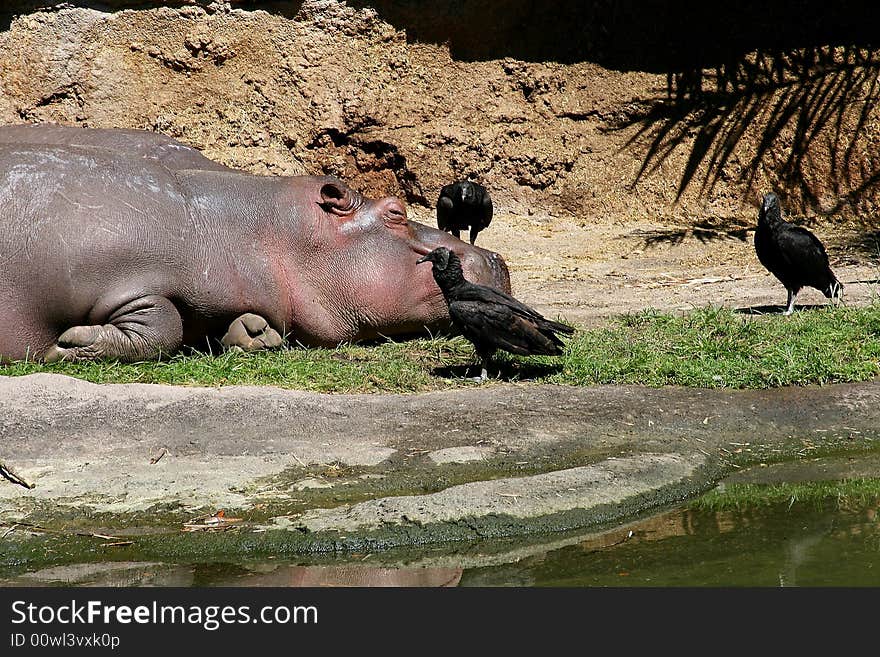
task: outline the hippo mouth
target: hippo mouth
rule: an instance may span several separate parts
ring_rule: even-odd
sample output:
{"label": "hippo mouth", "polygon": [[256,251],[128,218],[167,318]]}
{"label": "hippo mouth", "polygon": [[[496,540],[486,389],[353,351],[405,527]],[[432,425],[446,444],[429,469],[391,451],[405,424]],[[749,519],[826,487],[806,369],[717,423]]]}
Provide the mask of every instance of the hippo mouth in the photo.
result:
{"label": "hippo mouth", "polygon": [[[468,271],[469,267],[465,265],[465,278],[470,281],[498,289],[511,294],[509,270],[503,258],[498,253],[482,249],[477,252],[485,266],[485,271],[488,275],[479,276],[475,279],[473,271]],[[420,245],[413,244],[413,251],[420,256],[416,262],[418,264],[427,262],[426,256],[434,250]],[[452,249],[461,258],[464,254],[456,249]],[[475,247],[467,247],[471,250]]]}

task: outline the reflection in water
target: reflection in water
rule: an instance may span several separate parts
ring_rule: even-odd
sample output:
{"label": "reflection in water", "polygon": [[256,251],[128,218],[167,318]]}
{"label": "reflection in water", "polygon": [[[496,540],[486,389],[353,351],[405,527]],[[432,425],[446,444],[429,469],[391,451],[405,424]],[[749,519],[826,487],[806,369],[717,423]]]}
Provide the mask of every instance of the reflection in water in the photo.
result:
{"label": "reflection in water", "polygon": [[278,563],[241,565],[219,564],[184,565],[140,562],[110,562],[97,564],[79,564],[53,567],[22,575],[1,583],[10,586],[108,586],[113,587],[182,586],[287,587],[445,587],[458,585],[463,571],[459,568],[392,568],[351,565],[327,566],[298,566]]}
{"label": "reflection in water", "polygon": [[331,566],[300,566],[280,565],[266,572],[256,572],[252,569],[236,575],[228,575],[220,581],[211,581],[210,585],[226,586],[315,587],[444,587],[458,585],[462,575],[462,568],[420,568],[402,569],[351,565]]}
{"label": "reflection in water", "polygon": [[796,576],[798,568],[809,561],[809,555],[810,549],[821,542],[823,535],[821,531],[807,536],[790,540],[787,545],[786,556],[783,570],[779,575],[779,586],[797,586]]}
{"label": "reflection in water", "polygon": [[271,557],[260,562],[177,564],[138,562],[110,562],[56,566],[0,580],[0,585],[41,586],[204,586],[279,587],[357,586],[361,587],[530,586],[880,586],[880,550],[880,529],[876,502],[852,508],[819,507],[802,504],[724,512],[676,510],[603,533],[594,533],[586,537],[549,537],[554,546],[508,543],[473,546],[464,553],[440,555],[441,563],[424,554],[409,557],[409,563],[428,567],[391,568],[378,563],[382,555],[371,555],[377,563],[367,567],[359,554],[330,564],[284,563]]}
{"label": "reflection in water", "polygon": [[515,563],[465,570],[461,585],[466,586],[732,586],[880,586],[880,526],[877,521],[877,508],[875,504],[854,509],[791,507],[730,512],[680,510],[657,516],[629,527],[633,537],[621,542],[622,530],[607,534],[549,552],[525,558]]}
{"label": "reflection in water", "polygon": [[169,586],[184,587],[193,586],[194,580],[191,567],[153,562],[102,562],[56,566],[35,571],[1,582],[6,586],[91,586],[124,587],[134,586],[151,587]]}

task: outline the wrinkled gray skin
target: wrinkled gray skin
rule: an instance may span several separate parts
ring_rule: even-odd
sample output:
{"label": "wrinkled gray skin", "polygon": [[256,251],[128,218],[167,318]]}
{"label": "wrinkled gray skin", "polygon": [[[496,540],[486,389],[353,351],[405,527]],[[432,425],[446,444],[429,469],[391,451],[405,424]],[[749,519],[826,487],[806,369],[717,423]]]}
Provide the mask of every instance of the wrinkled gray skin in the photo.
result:
{"label": "wrinkled gray skin", "polygon": [[247,349],[278,346],[284,337],[307,346],[330,346],[343,342],[449,328],[448,310],[429,268],[417,266],[418,258],[441,245],[460,254],[469,279],[510,291],[508,271],[501,257],[406,218],[406,208],[397,198],[367,199],[334,177],[273,177],[252,175],[224,167],[172,139],[149,132],[38,126],[0,126],[0,360],[117,358],[125,361],[148,360],[175,352],[185,345],[203,349],[218,339],[226,346]]}

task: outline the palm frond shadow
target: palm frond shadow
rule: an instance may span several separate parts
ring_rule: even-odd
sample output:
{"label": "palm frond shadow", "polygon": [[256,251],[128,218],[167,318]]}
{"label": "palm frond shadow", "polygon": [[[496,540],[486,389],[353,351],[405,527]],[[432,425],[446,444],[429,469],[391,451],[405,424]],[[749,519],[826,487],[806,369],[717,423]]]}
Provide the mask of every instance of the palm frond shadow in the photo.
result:
{"label": "palm frond shadow", "polygon": [[[825,214],[834,214],[846,206],[856,207],[866,195],[876,194],[880,171],[863,150],[871,128],[870,111],[880,97],[880,53],[857,46],[803,47],[792,51],[759,50],[731,59],[712,70],[697,68],[667,76],[667,98],[657,99],[641,116],[633,115],[610,127],[612,131],[638,125],[636,133],[626,142],[625,149],[644,150],[642,165],[631,183],[633,187],[660,167],[667,158],[688,141],[691,149],[676,190],[677,200],[694,183],[702,193],[711,193],[719,180],[732,181],[751,190],[762,167],[776,177],[778,188],[787,192],[796,211],[809,207]],[[747,133],[755,145],[752,151],[740,147]],[[827,158],[818,156],[820,141],[828,153]]]}
{"label": "palm frond shadow", "polygon": [[861,232],[843,237],[829,242],[829,247],[856,254],[862,257],[870,259],[876,262],[880,262],[880,230],[874,231]]}
{"label": "palm frond shadow", "polygon": [[642,238],[642,248],[647,249],[667,244],[672,245],[678,245],[689,239],[693,239],[705,244],[724,240],[733,239],[744,242],[748,240],[750,230],[755,229],[752,224],[735,217],[723,217],[699,220],[689,227],[673,227],[634,231],[632,235]]}

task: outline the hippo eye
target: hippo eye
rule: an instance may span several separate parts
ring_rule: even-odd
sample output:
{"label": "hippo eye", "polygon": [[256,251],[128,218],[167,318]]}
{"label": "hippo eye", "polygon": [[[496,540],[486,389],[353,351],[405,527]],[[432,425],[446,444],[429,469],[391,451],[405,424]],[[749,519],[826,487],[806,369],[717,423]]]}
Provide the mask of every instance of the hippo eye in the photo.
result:
{"label": "hippo eye", "polygon": [[387,222],[392,223],[403,224],[407,224],[407,217],[405,212],[397,208],[389,208],[385,214],[385,218]]}

